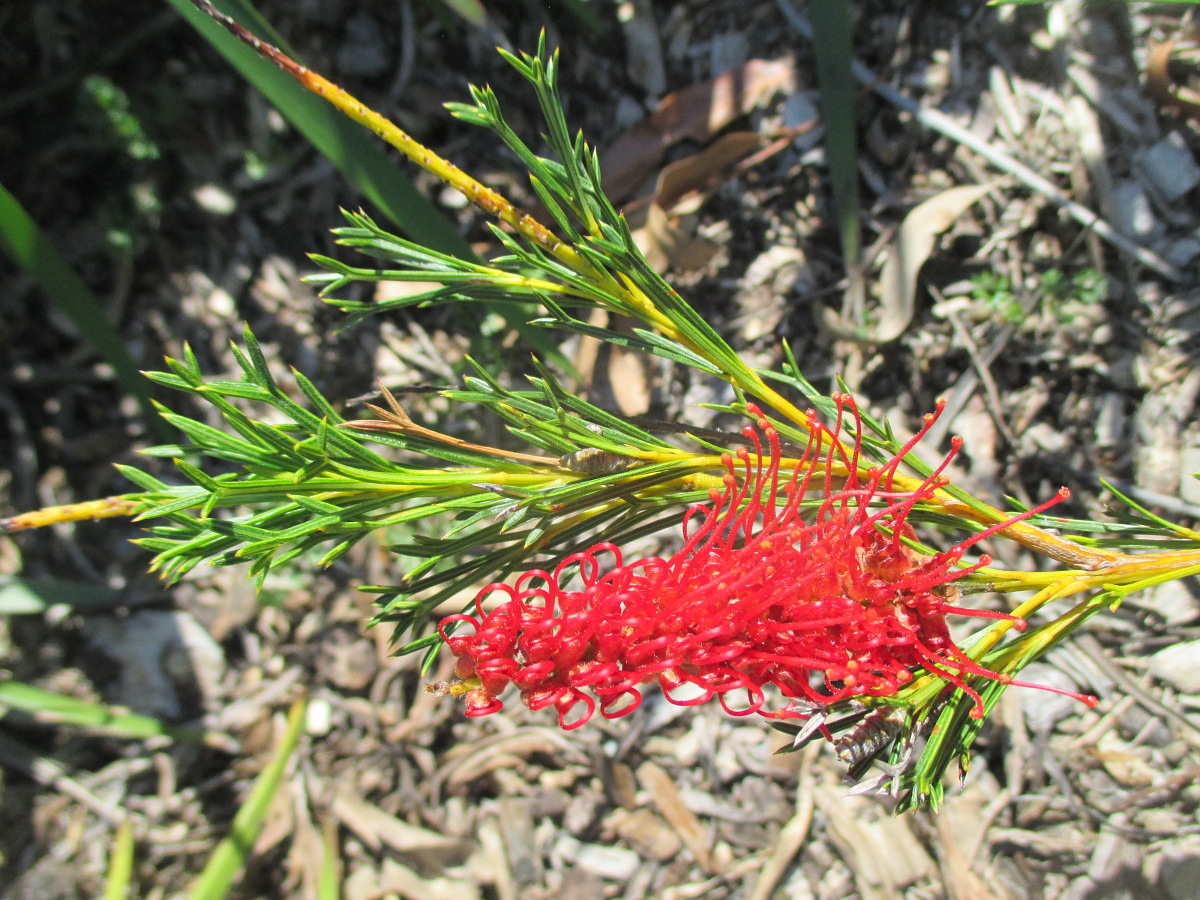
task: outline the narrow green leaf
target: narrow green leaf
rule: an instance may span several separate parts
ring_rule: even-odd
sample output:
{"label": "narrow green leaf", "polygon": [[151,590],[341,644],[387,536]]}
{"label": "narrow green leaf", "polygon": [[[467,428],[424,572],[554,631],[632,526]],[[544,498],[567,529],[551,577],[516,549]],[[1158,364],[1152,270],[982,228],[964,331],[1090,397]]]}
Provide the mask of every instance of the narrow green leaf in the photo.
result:
{"label": "narrow green leaf", "polygon": [[325,822],[321,832],[322,855],[316,894],[317,900],[339,900],[341,895],[340,886],[340,872],[337,828],[333,819],[329,818]]}
{"label": "narrow green leaf", "polygon": [[850,0],[823,0],[812,4],[810,13],[814,37],[812,44],[814,50],[831,186],[845,265],[850,269],[859,266],[861,254],[861,226],[859,218],[858,157],[855,98],[856,87],[852,70],[853,57]]}
{"label": "narrow green leaf", "polygon": [[258,402],[270,402],[272,398],[271,391],[262,385],[241,381],[214,380],[209,382],[197,389],[197,393],[217,393],[225,397],[230,397]]}
{"label": "narrow green leaf", "polygon": [[49,578],[26,579],[8,576],[0,576],[0,615],[42,614],[52,606],[63,604],[79,610],[109,609],[120,604],[124,598],[122,592],[106,586],[86,582]]}
{"label": "narrow green leaf", "polygon": [[[437,249],[464,258],[474,257],[469,244],[458,232],[454,225],[428,200],[414,186],[371,135],[248,48],[186,0],[167,0],[215,49],[279,110],[294,127],[341,171],[355,188],[403,231]],[[214,5],[243,22],[253,19],[260,34],[272,43],[283,44],[281,38],[264,23],[251,4],[242,0],[217,0]]]}
{"label": "narrow green leaf", "polygon": [[6,681],[0,683],[0,706],[23,711],[42,722],[61,723],[94,730],[118,737],[136,739],[155,737],[169,737],[202,740],[213,735],[192,729],[181,729],[166,725],[155,718],[131,712],[123,708],[88,702],[48,691],[20,682]]}
{"label": "narrow green leaf", "polygon": [[[420,241],[422,245],[465,260],[476,259],[469,242],[457,230],[456,226],[431,202],[423,196],[372,135],[304,87],[228,33],[222,26],[195,8],[191,0],[165,0],[251,84],[264,95],[295,128],[344,174],[349,182],[403,232]],[[559,349],[541,333],[526,326],[521,316],[485,303],[483,313],[495,312],[538,352],[558,363],[566,362]],[[215,0],[213,5],[242,22],[252,21],[257,32],[273,44],[288,48],[248,0]]]}
{"label": "narrow green leaf", "polygon": [[49,237],[36,224],[16,198],[0,183],[0,248],[33,279],[54,305],[70,319],[80,334],[113,369],[117,381],[137,399],[148,427],[161,440],[169,439],[170,431],[159,421],[146,382],[120,336],[113,326],[99,301]]}
{"label": "narrow green leaf", "polygon": [[189,893],[190,900],[222,900],[228,893],[236,876],[241,869],[260,831],[271,803],[282,781],[290,759],[301,737],[305,720],[306,703],[302,698],[294,703],[289,712],[285,731],[274,757],[259,775],[246,801],[235,816],[229,835],[219,843]]}
{"label": "narrow green leaf", "polygon": [[149,474],[135,467],[123,464],[116,464],[115,468],[129,480],[146,491],[155,492],[166,490],[167,486],[163,482]]}
{"label": "narrow green leaf", "polygon": [[105,900],[128,900],[132,895],[132,883],[134,864],[134,838],[131,820],[126,818],[119,824],[111,849],[105,889]]}
{"label": "narrow green leaf", "polygon": [[246,462],[257,461],[273,452],[270,448],[248,442],[218,430],[204,423],[179,415],[169,413],[163,415],[163,419],[182,432],[207,454],[227,459]]}
{"label": "narrow green leaf", "polygon": [[[164,372],[152,371],[144,373],[146,378],[153,382],[170,388],[176,390],[187,391],[192,390],[194,385],[188,380],[176,374]],[[166,359],[168,365],[172,364],[174,360]]]}

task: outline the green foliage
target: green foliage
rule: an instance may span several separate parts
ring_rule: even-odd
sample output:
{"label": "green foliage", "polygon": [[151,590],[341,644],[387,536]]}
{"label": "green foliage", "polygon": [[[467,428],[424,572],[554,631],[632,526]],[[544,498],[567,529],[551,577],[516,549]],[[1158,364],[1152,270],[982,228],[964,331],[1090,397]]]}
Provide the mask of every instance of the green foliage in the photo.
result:
{"label": "green foliage", "polygon": [[81,85],[82,107],[82,118],[100,135],[113,143],[119,150],[132,159],[142,161],[160,159],[161,149],[138,116],[134,113],[128,94],[107,77],[97,74],[85,76]]}
{"label": "green foliage", "polygon": [[[1068,325],[1087,307],[1093,307],[1104,302],[1107,296],[1108,286],[1104,275],[1091,268],[1085,268],[1069,274],[1058,268],[1051,268],[1043,273],[1039,284],[1035,291],[1037,303],[1046,306],[1059,324]],[[983,271],[973,276],[971,297],[985,306],[989,311],[1006,324],[1017,326],[1023,325],[1030,318],[1027,306],[1006,276],[990,271]]]}
{"label": "green foliage", "polygon": [[[408,567],[394,583],[366,588],[379,596],[378,620],[392,623],[405,651],[426,649],[428,665],[443,642],[427,621],[434,607],[515,572],[545,567],[601,540],[622,544],[679,522],[681,509],[722,486],[722,456],[741,435],[697,432],[692,450],[678,449],[650,430],[598,408],[565,389],[551,369],[537,361],[521,386],[509,386],[473,360],[461,387],[439,391],[458,417],[495,416],[514,442],[539,454],[478,445],[414,422],[391,396],[377,419],[348,421],[299,373],[287,391],[278,383],[252,334],[246,333],[239,380],[205,380],[190,350],[152,380],[212,405],[225,430],[164,410],[186,439],[148,452],[174,460],[185,483],[174,487],[138,469],[125,470],[143,491],[131,496],[152,523],[144,543],[157,553],[155,565],[172,580],[204,561],[225,565],[246,562],[259,582],[279,563],[315,552],[326,565],[366,538],[383,541]],[[536,305],[545,311],[532,323],[641,350],[728,381],[737,399],[719,410],[744,415],[749,400],[761,404],[785,441],[804,447],[807,419],[797,401],[834,414],[837,405],[804,378],[789,350],[782,372],[751,370],[714,328],[645,263],[626,222],[602,193],[596,153],[567,127],[556,85],[558,58],[542,40],[535,55],[503,55],[536,92],[545,120],[549,156],[538,155],[510,127],[492,90],[472,87],[470,103],[449,105],[454,116],[491,130],[522,162],[555,230],[546,228],[323,80],[334,101],[507,225],[494,230],[501,254],[483,263],[390,234],[365,213],[348,213],[337,241],[372,260],[368,265],[314,256],[325,271],[311,278],[352,320],[405,306],[441,303]],[[1071,610],[1004,644],[1011,621],[996,622],[969,643],[971,656],[997,671],[1012,675],[1135,586],[1199,569],[1195,548],[1200,535],[1139,513],[1104,525],[1041,515],[1036,521],[1087,536],[1073,543],[1019,522],[1000,532],[1069,567],[1040,573],[982,568],[971,580],[999,591],[1038,590],[1017,613],[1027,617],[1052,600],[1083,595]],[[942,774],[954,759],[964,760],[981,720],[969,718],[972,700],[933,671],[921,674],[894,696],[868,702],[900,710],[898,732],[867,757],[896,764],[903,804],[938,803]],[[971,534],[1012,518],[949,483],[912,511],[911,520]],[[863,466],[901,454],[914,476],[897,475],[895,490],[909,490],[933,473],[884,422],[863,416]],[[1041,292],[1056,312],[1103,299],[1103,283],[1086,270],[1069,278],[1048,272]],[[417,282],[428,288],[402,300],[366,303],[337,296],[348,285],[392,280]],[[1010,317],[1016,292],[1001,278],[980,275],[976,297]],[[637,322],[631,332],[592,325],[576,313],[596,308]],[[989,710],[1004,687],[987,679],[977,686]],[[1152,549],[1142,560],[1108,551],[1104,544]],[[798,465],[787,453],[780,470]]]}
{"label": "green foliage", "polygon": [[[260,585],[272,567],[316,550],[326,566],[367,536],[401,526],[414,533],[390,549],[412,563],[397,583],[366,588],[379,595],[380,617],[409,638],[401,651],[440,646],[426,619],[434,606],[517,570],[551,564],[597,540],[626,541],[678,521],[680,509],[720,483],[720,456],[733,436],[706,452],[682,449],[565,391],[551,371],[539,364],[525,389],[508,388],[475,362],[461,387],[440,392],[457,406],[468,405],[501,419],[514,438],[549,455],[532,460],[452,440],[414,425],[366,435],[354,429],[304,377],[294,376],[308,406],[299,405],[278,385],[253,336],[247,332],[239,381],[205,381],[191,352],[150,378],[162,386],[189,393],[217,408],[232,435],[170,412],[165,415],[190,441],[151,449],[150,454],[174,459],[189,485],[173,488],[137,469],[125,470],[145,491],[137,497],[156,522],[142,543],[156,552],[155,567],[173,581],[204,560],[224,566],[246,562]],[[374,259],[370,267],[314,256],[326,272],[310,278],[333,295],[350,283],[391,280],[431,284],[430,289],[393,301],[370,303],[330,298],[354,319],[413,304],[538,301],[548,312],[534,323],[635,348],[730,380],[738,390],[791,413],[777,418],[779,431],[803,446],[802,414],[746,365],[710,325],[647,265],[622,218],[600,190],[596,155],[579,136],[571,138],[556,90],[557,57],[542,45],[535,56],[505,57],[533,85],[547,120],[547,138],[555,159],[538,156],[509,128],[491,89],[472,89],[473,104],[451,104],[454,115],[491,129],[521,158],[571,252],[528,234],[495,231],[506,253],[484,264],[463,260],[388,233],[364,213],[346,213],[348,226],[336,230],[339,243]],[[588,324],[568,310],[595,307],[638,319],[647,326],[625,333]],[[867,417],[866,451],[882,462],[903,446],[886,425]],[[804,380],[793,360],[784,373],[763,373],[828,412],[833,403]],[[609,471],[592,472],[572,461],[580,454],[606,453],[623,463]],[[245,402],[270,406],[290,424],[267,424],[243,411]],[[409,454],[403,464],[367,448],[372,441]],[[912,455],[912,469],[923,477],[932,470]],[[982,512],[988,508],[961,491],[961,501]],[[944,515],[937,524],[965,524]],[[744,413],[741,400],[725,411]]]}
{"label": "green foliage", "polygon": [[[654,436],[565,392],[547,371],[529,379],[530,390],[508,391],[478,366],[461,389],[443,392],[452,401],[479,406],[504,419],[513,433],[554,454],[539,465],[510,460],[482,448],[419,432],[366,435],[344,427],[345,421],[304,377],[293,374],[311,409],[293,402],[275,381],[252,334],[247,332],[245,350],[236,352],[244,373],[239,381],[204,381],[189,350],[182,361],[169,360],[170,372],[149,373],[156,383],[192,394],[218,409],[232,435],[168,411],[163,416],[190,440],[148,449],[147,454],[174,459],[188,485],[170,486],[138,469],[122,470],[145,491],[134,496],[156,520],[141,543],[156,552],[155,567],[173,581],[203,561],[227,566],[247,562],[260,585],[271,568],[319,547],[326,566],[370,534],[401,525],[423,525],[421,532],[438,533],[434,522],[451,522],[443,538],[420,537],[391,549],[400,556],[419,560],[399,584],[370,588],[383,596],[381,618],[395,622],[399,631],[422,631],[429,609],[472,584],[501,576],[544,552],[546,561],[569,552],[597,528],[628,538],[662,527],[661,510],[697,498],[695,490],[673,483],[715,460],[681,453]],[[556,457],[598,448],[643,463],[602,477],[576,471]],[[291,422],[275,426],[248,416],[237,401],[270,406]],[[367,448],[371,441],[419,455],[413,463],[398,463]],[[208,474],[216,465],[234,469],[217,475]],[[445,468],[430,464],[435,458],[451,464]]]}
{"label": "green foliage", "polygon": [[[1104,302],[1108,292],[1108,285],[1106,277],[1095,269],[1085,268],[1077,271],[1068,276],[1062,269],[1052,268],[1043,273],[1040,286],[1040,293],[1048,300],[1060,307],[1065,304],[1076,303],[1085,306],[1095,306]],[[1063,312],[1058,312],[1061,321],[1065,323],[1070,321],[1062,318]]]}
{"label": "green foliage", "polygon": [[[435,289],[403,303],[493,300],[498,296],[537,298],[551,314],[535,323],[606,339],[621,340],[617,331],[592,328],[569,314],[566,309],[599,307],[640,320],[666,337],[638,334],[642,346],[668,358],[683,356],[722,374],[751,393],[762,384],[714,329],[649,266],[634,241],[630,227],[602,192],[598,156],[579,134],[571,138],[557,90],[558,54],[549,52],[543,36],[536,55],[502,53],[515,70],[532,84],[547,124],[546,139],[555,158],[539,157],[508,125],[492,89],[471,87],[472,104],[452,103],[446,106],[459,119],[493,130],[529,170],[531,184],[560,231],[548,244],[531,234],[493,231],[508,252],[480,269],[385,233],[365,216],[350,216],[351,228],[337,230],[342,242],[398,266],[394,269],[356,269],[319,256],[316,260],[331,272],[313,279],[329,292],[359,280],[450,281],[445,290]],[[366,306],[333,300],[360,317],[371,312]]]}
{"label": "green foliage", "polygon": [[80,700],[14,681],[0,681],[0,709],[17,710],[42,722],[65,724],[123,738],[141,739],[166,736],[194,740],[207,738],[204,733],[188,729],[171,728],[154,718],[130,712],[126,709]]}
{"label": "green foliage", "polygon": [[[270,62],[262,58],[197,9],[190,0],[166,0],[324,156],[338,168],[354,188],[402,232],[421,241],[426,248],[449,257],[470,261],[476,257],[468,242],[434,204],[417,191],[411,180],[377,143],[374,136],[360,129],[321,99],[309,93]],[[506,303],[498,307],[485,302],[479,316],[499,316],[544,357],[562,361],[555,347],[539,332],[524,325],[525,316]],[[219,0],[215,5],[245,21],[253,22],[258,33],[279,45],[281,40],[248,0]],[[248,174],[263,170],[262,160],[248,156],[246,164]],[[482,356],[492,354],[492,342],[478,341],[477,352]]]}
{"label": "green foliage", "polygon": [[1011,282],[1006,276],[990,271],[983,271],[972,277],[972,299],[982,302],[986,308],[1007,324],[1014,325],[1021,323],[1026,316],[1022,303],[1013,290]]}
{"label": "green foliage", "polygon": [[127,818],[118,827],[110,853],[104,900],[127,900],[132,896],[132,886],[134,863],[134,837],[131,823]]}
{"label": "green foliage", "polygon": [[857,324],[862,324],[861,222],[860,217],[856,95],[857,89],[852,69],[853,55],[851,10],[849,0],[826,0],[811,5],[810,12],[813,34],[812,46],[815,56],[830,184],[844,262],[851,280],[849,313]]}

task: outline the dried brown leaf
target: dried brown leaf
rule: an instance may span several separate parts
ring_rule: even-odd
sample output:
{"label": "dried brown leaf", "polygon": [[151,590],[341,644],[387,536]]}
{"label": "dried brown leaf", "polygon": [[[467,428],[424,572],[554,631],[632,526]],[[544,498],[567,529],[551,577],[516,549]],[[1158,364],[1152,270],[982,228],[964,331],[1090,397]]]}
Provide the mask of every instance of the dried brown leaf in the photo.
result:
{"label": "dried brown leaf", "polygon": [[671,776],[662,768],[648,760],[637,768],[638,780],[651,796],[656,806],[700,865],[710,872],[715,872],[714,862],[710,847],[710,837],[700,821],[684,804]]}
{"label": "dried brown leaf", "polygon": [[647,359],[645,355],[619,346],[611,346],[609,356],[608,375],[614,398],[620,411],[627,416],[635,416],[642,415],[649,411],[651,403],[650,388],[650,377],[647,368]]}
{"label": "dried brown leaf", "polygon": [[711,260],[718,250],[718,245],[705,239],[690,236],[682,229],[672,223],[664,210],[655,203],[647,207],[645,224],[633,231],[634,240],[653,269],[661,274],[669,270],[686,271],[702,268]]}
{"label": "dried brown leaf", "polygon": [[793,61],[789,59],[771,61],[755,59],[705,82],[698,83],[666,96],[652,115],[616,140],[601,158],[605,190],[614,203],[619,203],[631,196],[656,168],[671,145],[686,138],[704,144],[716,133],[755,107],[772,92],[786,85],[793,77]]}
{"label": "dried brown leaf", "polygon": [[759,149],[762,141],[756,132],[737,131],[723,135],[696,154],[680,159],[664,167],[659,175],[653,202],[673,216],[697,211],[724,179],[725,174],[731,167]]}
{"label": "dried brown leaf", "polygon": [[[1200,93],[1188,86],[1177,82],[1172,76],[1170,69],[1178,41],[1174,39],[1167,40],[1150,46],[1146,61],[1146,83],[1147,91],[1163,108],[1194,119],[1200,118]],[[1194,35],[1183,40],[1182,45],[1192,50],[1193,55],[1198,38]]]}
{"label": "dried brown leaf", "polygon": [[673,859],[678,853],[682,845],[678,835],[660,816],[647,809],[639,809],[632,812],[617,808],[606,822],[621,839],[634,848],[642,857],[663,862]]}
{"label": "dried brown leaf", "polygon": [[972,205],[991,189],[991,184],[960,186],[946,190],[925,201],[908,213],[889,247],[889,252],[880,277],[882,307],[878,323],[869,339],[879,342],[891,341],[900,336],[910,323],[915,311],[918,274],[933,249],[938,236],[946,230]]}

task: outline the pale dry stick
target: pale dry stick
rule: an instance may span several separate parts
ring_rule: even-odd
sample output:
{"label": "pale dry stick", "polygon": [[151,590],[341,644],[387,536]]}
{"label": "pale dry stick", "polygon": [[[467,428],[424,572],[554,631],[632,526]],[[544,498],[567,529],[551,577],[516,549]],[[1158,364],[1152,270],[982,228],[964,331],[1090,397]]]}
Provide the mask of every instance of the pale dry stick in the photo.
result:
{"label": "pale dry stick", "polygon": [[1102,716],[1086,731],[1071,742],[1068,749],[1072,751],[1095,745],[1104,734],[1116,727],[1119,721],[1138,701],[1131,696],[1125,696],[1116,702],[1113,707]]}
{"label": "pale dry stick", "polygon": [[971,864],[968,857],[963,851],[959,842],[963,835],[953,828],[950,817],[946,815],[939,815],[935,821],[939,838],[937,859],[943,878],[943,882],[952,900],[1000,900],[999,896],[990,890],[987,884],[971,870]]}
{"label": "pale dry stick", "polygon": [[164,807],[178,791],[178,775],[174,758],[164,750],[154,753],[153,759],[153,767],[157,775],[155,797]]}
{"label": "pale dry stick", "polygon": [[[973,392],[977,383],[982,383],[991,406],[989,412],[1001,433],[1010,444],[1016,445],[1015,435],[1003,415],[1003,406],[996,383],[990,372],[990,366],[1015,331],[1010,325],[998,335],[996,340],[985,354],[954,312],[949,312],[946,317],[967,352],[973,368],[973,375],[964,374],[960,377],[947,401],[947,405],[942,417],[927,436],[932,446],[940,446],[943,433],[952,423]],[[935,286],[929,285],[936,300],[940,303],[944,299]],[[943,420],[946,424],[939,429]]]}
{"label": "pale dry stick", "polygon": [[246,728],[260,720],[264,709],[284,701],[301,678],[302,671],[299,666],[293,666],[271,680],[267,681],[253,693],[228,704],[218,714],[209,714],[212,721],[209,727],[222,732],[233,732]]}
{"label": "pale dry stick", "polygon": [[[1039,759],[1041,754],[1045,752],[1045,742],[1049,736],[1040,731],[1035,740],[1031,740],[1028,725],[1024,713],[1024,704],[1029,700],[1024,691],[1005,691],[1002,695],[996,710],[1000,715],[996,722],[1006,728],[1010,736],[1002,763],[1005,779],[1001,795],[1006,794],[1011,798],[1019,795],[1024,791],[1026,762]],[[974,854],[968,854],[968,859],[974,862]]]}
{"label": "pale dry stick", "polygon": [[808,836],[815,806],[813,766],[821,745],[815,742],[804,749],[800,766],[799,783],[793,816],[782,828],[750,894],[748,900],[769,900],[795,856],[799,852]]}
{"label": "pale dry stick", "polygon": [[[1076,97],[1104,115],[1108,121],[1127,137],[1135,139],[1146,136],[1146,130],[1129,111],[1110,98],[1101,84],[1081,62],[1095,66],[1095,58],[1090,55],[1084,55],[1076,51],[1075,58],[1080,62],[1074,62],[1066,67],[1066,76],[1080,93]],[[1151,62],[1147,60],[1147,69],[1153,68]]]}
{"label": "pale dry stick", "polygon": [[[1167,279],[1178,282],[1186,280],[1183,272],[1153,252],[1132,242],[1089,208],[1073,200],[1053,183],[1007,154],[974,135],[937,109],[924,107],[883,82],[866,66],[856,60],[852,64],[854,74],[859,82],[902,111],[908,113],[924,126],[974,151],[1003,172],[1011,175],[1027,187],[1041,194],[1067,212],[1075,221]],[[811,42],[813,36],[811,26],[805,17],[791,6],[790,0],[775,0],[777,6],[793,28]]]}
{"label": "pale dry stick", "polygon": [[892,900],[901,894],[893,879],[889,866],[879,842],[871,832],[866,821],[859,821],[845,801],[842,791],[826,781],[815,789],[815,801],[827,818],[827,838],[851,875],[861,900]]}
{"label": "pale dry stick", "polygon": [[1195,783],[1200,776],[1200,767],[1194,766],[1170,775],[1160,782],[1126,794],[1116,801],[1111,808],[1111,812],[1121,812],[1131,809],[1159,806],[1169,802],[1173,795],[1184,788]]}
{"label": "pale dry stick", "polygon": [[426,780],[429,795],[441,803],[443,787],[464,784],[490,770],[489,766],[505,757],[523,758],[534,752],[559,756],[568,764],[585,764],[587,759],[576,744],[556,728],[530,726],[476,741],[469,749],[469,753],[448,759]]}
{"label": "pale dry stick", "polygon": [[1094,107],[1082,96],[1076,95],[1069,98],[1066,106],[1065,121],[1076,137],[1079,154],[1091,183],[1091,188],[1102,213],[1111,218],[1115,206],[1113,178],[1107,162],[1105,144]]}
{"label": "pale dry stick", "polygon": [[961,341],[967,352],[978,378],[983,385],[992,407],[990,411],[996,422],[998,428],[1011,445],[1016,445],[1017,440],[1012,428],[1003,414],[1004,405],[1001,399],[997,385],[990,371],[990,363],[998,356],[1000,351],[1007,342],[1006,337],[997,341],[995,346],[989,350],[986,359],[967,329],[956,314],[952,312],[948,315],[948,319],[956,335]]}
{"label": "pale dry stick", "polygon": [[[972,362],[972,368],[964,372],[956,379],[953,387],[946,398],[946,410],[926,435],[926,439],[931,447],[941,446],[946,434],[952,426],[957,415],[966,404],[980,382],[982,373],[990,371],[988,367],[999,355],[1015,332],[1012,326],[1005,326],[985,352],[979,353],[977,358],[968,345],[968,353]],[[1009,430],[1001,424],[1001,430],[1007,439],[1011,439]],[[955,324],[954,318],[950,317],[951,324]]]}
{"label": "pale dry stick", "polygon": [[519,887],[511,866],[508,853],[505,852],[504,841],[494,817],[488,817],[480,823],[477,834],[484,860],[488,867],[488,873],[499,900],[519,900]]}
{"label": "pale dry stick", "polygon": [[760,865],[757,856],[749,856],[735,862],[719,874],[702,881],[682,884],[667,888],[657,895],[658,900],[705,900],[713,895],[718,888],[726,888],[731,884],[735,884]]}
{"label": "pale dry stick", "polygon": [[1200,729],[1185,717],[1152,697],[1119,666],[1109,658],[1095,637],[1089,634],[1080,634],[1074,639],[1080,651],[1088,656],[1128,696],[1135,698],[1147,711],[1158,714],[1171,722],[1176,728],[1180,737],[1194,748],[1200,749]]}
{"label": "pale dry stick", "polygon": [[1002,811],[1010,805],[1015,798],[1014,793],[1007,788],[1003,788],[989,801],[980,814],[976,832],[964,855],[968,868],[973,868],[978,860],[979,854],[986,844],[989,833],[993,824]]}
{"label": "pale dry stick", "polygon": [[703,869],[712,874],[719,874],[719,870],[710,848],[711,837],[697,817],[683,802],[673,780],[665,770],[651,761],[646,761],[637,768],[638,781],[648,793],[660,812],[682,842]]}
{"label": "pale dry stick", "polygon": [[297,776],[288,780],[278,800],[289,799],[291,808],[291,844],[290,861],[295,870],[291,877],[298,877],[301,889],[299,893],[305,897],[317,897],[316,886],[320,880],[323,851],[319,832],[313,820],[314,797],[311,790],[310,767],[301,762]]}

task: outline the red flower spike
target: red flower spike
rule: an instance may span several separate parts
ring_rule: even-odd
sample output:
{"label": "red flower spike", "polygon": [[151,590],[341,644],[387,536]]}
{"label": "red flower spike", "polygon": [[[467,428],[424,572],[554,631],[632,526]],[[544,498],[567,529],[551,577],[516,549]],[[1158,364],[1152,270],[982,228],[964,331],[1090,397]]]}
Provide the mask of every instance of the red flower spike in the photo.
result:
{"label": "red flower spike", "polygon": [[[683,548],[670,559],[652,558],[625,563],[619,548],[605,542],[565,558],[552,573],[533,569],[511,585],[489,584],[476,597],[476,615],[449,615],[438,628],[458,660],[457,677],[480,685],[466,694],[466,715],[485,716],[503,707],[498,695],[511,683],[532,710],[554,706],[564,730],[582,726],[597,712],[610,719],[633,712],[642,702],[640,686],[657,680],[669,701],[690,706],[716,697],[730,714],[803,719],[813,707],[862,696],[888,697],[912,680],[917,669],[935,674],[974,699],[973,717],[983,716],[983,701],[966,679],[973,676],[1020,685],[972,660],[954,643],[944,620],[947,614],[1006,619],[1023,629],[1025,622],[1008,614],[960,608],[952,582],[991,563],[985,555],[974,565],[959,567],[964,552],[983,539],[1066,498],[1065,489],[1044,504],[980,531],[944,552],[925,557],[903,543],[915,535],[906,516],[945,482],[942,474],[963,444],[959,437],[939,466],[913,491],[897,491],[893,483],[902,459],[928,432],[944,408],[942,401],[895,457],[879,467],[860,470],[861,417],[850,395],[833,395],[838,411],[832,431],[808,411],[808,443],[791,476],[781,475],[780,435],[755,405],[746,408],[758,421],[743,431],[753,450],[724,455],[724,489],[683,515]],[[820,506],[803,518],[800,506],[814,478],[821,478]],[[767,685],[796,702],[765,712]],[[495,592],[508,598],[488,613],[481,602]],[[852,445],[840,441],[847,418],[854,424]],[[690,697],[675,694],[687,685],[700,690]],[[452,624],[470,625],[469,633],[447,631]],[[611,566],[602,566],[600,556],[612,556]]]}

